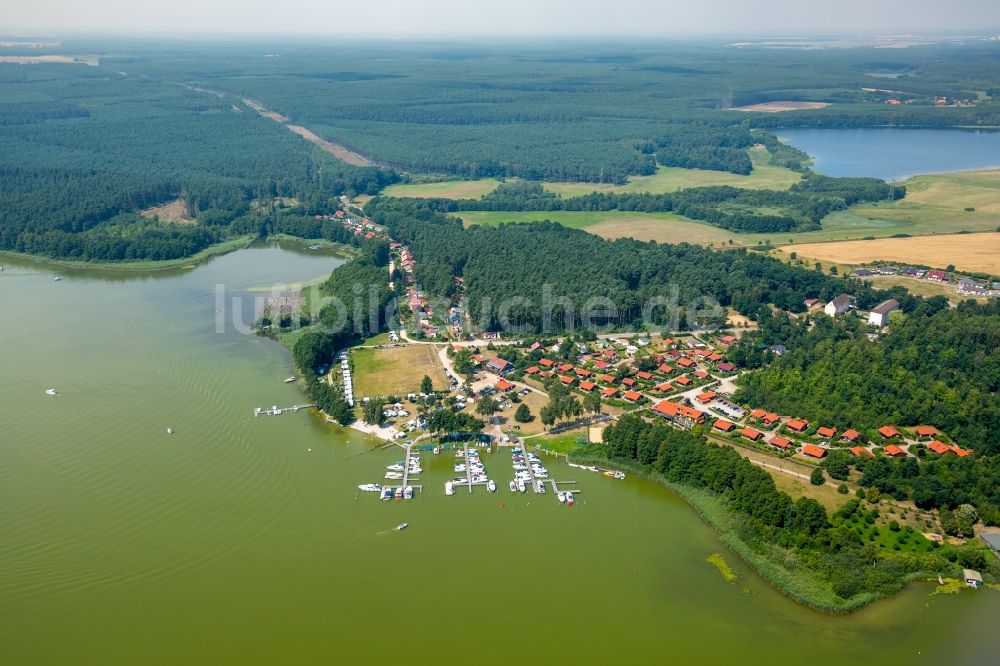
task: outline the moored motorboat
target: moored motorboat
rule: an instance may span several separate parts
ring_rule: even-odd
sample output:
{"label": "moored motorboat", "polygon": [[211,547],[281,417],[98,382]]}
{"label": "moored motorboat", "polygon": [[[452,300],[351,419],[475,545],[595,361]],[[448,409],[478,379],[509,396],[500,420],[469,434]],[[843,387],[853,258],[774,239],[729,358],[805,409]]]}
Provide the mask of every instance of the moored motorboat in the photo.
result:
{"label": "moored motorboat", "polygon": [[382,486],[380,484],[370,483],[357,485],[359,490],[365,492],[379,492],[382,490]]}
{"label": "moored motorboat", "polygon": [[385,478],[391,480],[400,480],[403,478],[403,474],[400,472],[388,472],[385,474]]}
{"label": "moored motorboat", "polygon": [[393,492],[391,488],[387,486],[382,489],[380,498],[384,501],[393,499]]}
{"label": "moored motorboat", "polygon": [[284,380],[284,383],[291,383],[297,380],[295,376],[290,376]]}
{"label": "moored motorboat", "polygon": [[522,493],[526,492],[526,486],[524,480],[521,479],[517,479],[516,482],[517,491]]}
{"label": "moored motorboat", "polygon": [[566,495],[564,491],[559,491],[555,494],[557,494],[557,498],[560,503],[565,503],[566,499]]}
{"label": "moored motorboat", "polygon": [[517,491],[517,486],[516,481],[512,480],[509,483],[509,489],[512,493]]}
{"label": "moored motorboat", "polygon": [[491,493],[496,492],[497,488],[495,482],[492,480],[488,480],[487,485],[487,490]]}
{"label": "moored motorboat", "polygon": [[397,487],[394,492],[394,497],[395,499],[399,499],[403,498],[403,494],[404,492],[402,487]]}
{"label": "moored motorboat", "polygon": [[446,495],[450,496],[454,494],[454,483],[451,481],[447,481],[445,484],[445,491]]}
{"label": "moored motorboat", "polygon": [[574,496],[572,492],[573,491],[567,491],[566,494],[566,502],[568,506],[572,506],[574,504],[575,500]]}
{"label": "moored motorboat", "polygon": [[404,499],[408,500],[413,498],[414,494],[414,490],[412,486],[406,486],[404,490]]}

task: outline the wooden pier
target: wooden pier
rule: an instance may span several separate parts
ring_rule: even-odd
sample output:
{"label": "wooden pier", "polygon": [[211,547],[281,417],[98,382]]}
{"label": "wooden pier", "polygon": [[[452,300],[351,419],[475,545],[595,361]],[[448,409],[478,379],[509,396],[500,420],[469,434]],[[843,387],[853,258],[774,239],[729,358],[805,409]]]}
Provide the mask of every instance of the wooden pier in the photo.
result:
{"label": "wooden pier", "polygon": [[297,412],[301,410],[311,408],[315,406],[314,404],[305,404],[301,405],[293,405],[289,407],[281,407],[273,406],[270,408],[257,407],[253,411],[255,418],[261,415],[272,416],[276,416],[288,412]]}

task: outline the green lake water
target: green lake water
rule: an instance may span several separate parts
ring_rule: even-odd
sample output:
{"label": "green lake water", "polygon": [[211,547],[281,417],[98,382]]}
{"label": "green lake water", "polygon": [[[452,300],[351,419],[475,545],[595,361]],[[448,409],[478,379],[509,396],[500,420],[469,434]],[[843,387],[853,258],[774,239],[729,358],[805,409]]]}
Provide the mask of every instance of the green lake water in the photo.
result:
{"label": "green lake water", "polygon": [[[292,371],[289,354],[275,343],[217,325],[216,284],[228,285],[223,321],[231,321],[233,295],[248,300],[275,284],[325,276],[342,259],[292,246],[245,249],[192,269],[136,277],[113,272],[62,269],[62,282],[45,265],[1,258],[0,403],[0,664],[292,664],[380,662],[494,664],[531,660],[555,664],[653,663],[738,664],[993,664],[1000,642],[992,624],[1000,612],[1000,594],[984,591],[930,597],[931,585],[912,585],[900,595],[843,618],[809,611],[785,599],[746,568],[682,500],[648,481],[613,481],[548,460],[555,479],[576,478],[583,490],[575,507],[561,506],[551,494],[513,496],[505,490],[511,463],[505,452],[483,458],[502,492],[443,495],[453,458],[424,454],[426,492],[413,501],[384,503],[355,491],[356,484],[381,480],[384,466],[400,458],[398,450],[370,452],[371,441],[302,413],[254,419],[253,406],[303,402],[297,386],[281,383]],[[728,584],[705,557],[722,552],[740,578]],[[391,528],[404,520],[411,526],[400,533]]]}

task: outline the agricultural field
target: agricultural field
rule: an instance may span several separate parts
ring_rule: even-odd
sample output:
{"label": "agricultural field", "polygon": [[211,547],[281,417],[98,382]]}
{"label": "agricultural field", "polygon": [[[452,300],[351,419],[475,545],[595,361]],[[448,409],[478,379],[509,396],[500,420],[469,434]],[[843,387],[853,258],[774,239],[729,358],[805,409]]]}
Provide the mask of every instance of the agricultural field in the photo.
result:
{"label": "agricultural field", "polygon": [[418,344],[384,349],[355,349],[351,355],[353,366],[353,380],[356,396],[399,395],[419,391],[421,380],[426,375],[432,379],[433,385],[436,389],[447,387],[447,381],[433,345]]}
{"label": "agricultural field", "polygon": [[499,180],[491,179],[463,180],[453,180],[423,183],[407,183],[391,185],[383,190],[382,195],[403,198],[409,197],[416,198],[431,198],[440,197],[454,199],[476,199],[492,191],[500,184]]}
{"label": "agricultural field", "polygon": [[1000,233],[988,232],[973,234],[956,234],[901,238],[890,238],[821,243],[793,244],[782,249],[788,252],[796,251],[800,258],[807,258],[844,264],[860,264],[881,260],[943,268],[953,264],[959,271],[980,272],[1000,275]]}
{"label": "agricultural field", "polygon": [[951,303],[956,304],[964,300],[970,299],[982,301],[988,300],[989,297],[976,297],[957,293],[954,285],[940,283],[924,279],[917,279],[895,275],[875,276],[862,279],[871,283],[875,288],[886,289],[896,286],[902,286],[913,294],[926,297],[945,296]]}

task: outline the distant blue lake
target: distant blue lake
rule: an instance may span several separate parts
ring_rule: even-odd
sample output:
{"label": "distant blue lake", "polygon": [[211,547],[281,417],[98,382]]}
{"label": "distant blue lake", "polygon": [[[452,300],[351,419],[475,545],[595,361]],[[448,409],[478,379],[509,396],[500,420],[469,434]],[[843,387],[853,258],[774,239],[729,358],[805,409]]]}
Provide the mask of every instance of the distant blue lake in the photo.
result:
{"label": "distant blue lake", "polygon": [[914,175],[1000,168],[1000,132],[979,130],[867,128],[863,129],[786,129],[776,131],[783,141],[809,154],[814,160],[813,170],[829,176],[864,176],[900,180]]}

